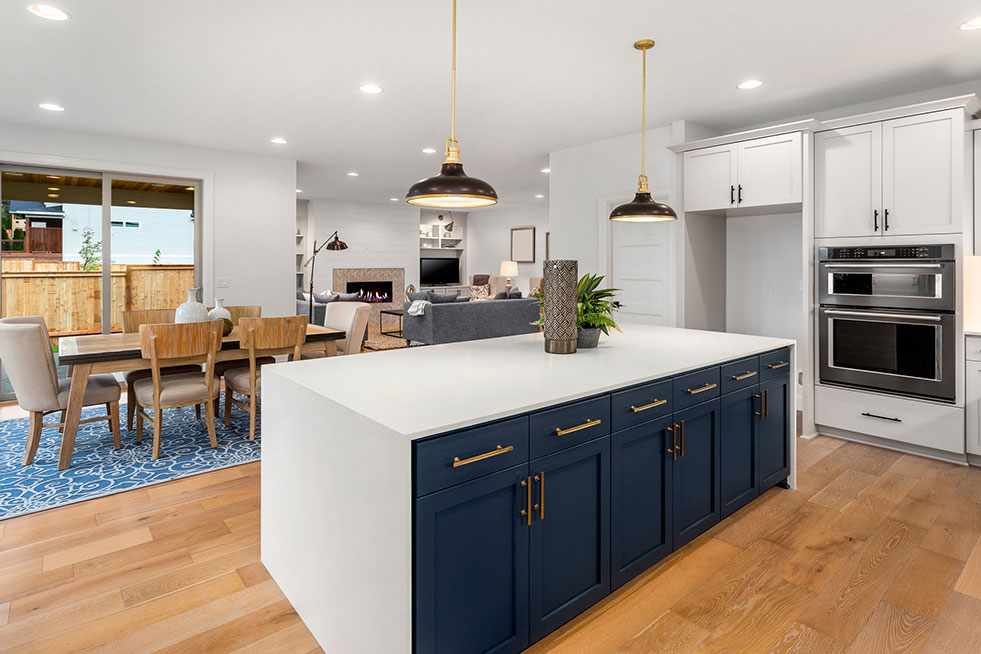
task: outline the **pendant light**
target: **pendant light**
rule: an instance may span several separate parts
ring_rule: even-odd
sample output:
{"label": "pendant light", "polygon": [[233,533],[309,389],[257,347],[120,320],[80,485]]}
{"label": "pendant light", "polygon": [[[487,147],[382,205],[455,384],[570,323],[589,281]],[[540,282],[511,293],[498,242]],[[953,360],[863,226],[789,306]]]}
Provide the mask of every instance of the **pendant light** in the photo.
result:
{"label": "pendant light", "polygon": [[419,206],[438,208],[474,208],[497,204],[498,198],[496,191],[485,181],[469,176],[464,172],[460,157],[460,143],[455,137],[456,88],[456,31],[457,1],[453,0],[452,25],[451,93],[450,136],[446,141],[445,159],[438,175],[420,181],[412,185],[406,195],[406,202]]}
{"label": "pendant light", "polygon": [[644,39],[634,43],[634,48],[642,51],[643,61],[642,108],[642,147],[641,170],[638,180],[638,189],[633,201],[617,206],[610,215],[610,220],[625,222],[659,222],[676,220],[677,216],[673,209],[667,205],[655,201],[651,196],[648,185],[648,179],[645,173],[646,155],[646,54],[655,44],[654,40]]}

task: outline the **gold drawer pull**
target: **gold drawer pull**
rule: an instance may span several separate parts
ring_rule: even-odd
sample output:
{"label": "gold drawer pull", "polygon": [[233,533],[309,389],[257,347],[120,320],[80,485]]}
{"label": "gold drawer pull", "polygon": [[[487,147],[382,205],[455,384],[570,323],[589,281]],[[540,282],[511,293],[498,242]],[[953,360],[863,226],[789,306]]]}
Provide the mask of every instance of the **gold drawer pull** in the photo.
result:
{"label": "gold drawer pull", "polygon": [[667,403],[667,399],[655,399],[654,401],[648,404],[644,405],[638,407],[633,405],[630,406],[631,411],[635,413],[643,411],[652,408],[656,407],[661,406]]}
{"label": "gold drawer pull", "polygon": [[716,388],[717,384],[713,383],[709,383],[704,386],[697,389],[690,389],[692,388],[687,389],[687,392],[692,395]]}
{"label": "gold drawer pull", "polygon": [[789,362],[782,361],[775,364],[768,364],[768,368],[771,369],[779,369],[785,367],[789,365]]}
{"label": "gold drawer pull", "polygon": [[601,424],[601,419],[594,420],[588,419],[585,423],[572,427],[566,429],[556,428],[555,432],[557,436],[561,436]]}
{"label": "gold drawer pull", "polygon": [[740,381],[757,375],[757,371],[748,371],[740,375],[731,375],[731,379],[735,381]]}
{"label": "gold drawer pull", "polygon": [[503,447],[499,444],[495,450],[481,454],[462,460],[458,457],[454,457],[452,466],[455,468],[479,461],[509,452],[513,450],[513,446]]}

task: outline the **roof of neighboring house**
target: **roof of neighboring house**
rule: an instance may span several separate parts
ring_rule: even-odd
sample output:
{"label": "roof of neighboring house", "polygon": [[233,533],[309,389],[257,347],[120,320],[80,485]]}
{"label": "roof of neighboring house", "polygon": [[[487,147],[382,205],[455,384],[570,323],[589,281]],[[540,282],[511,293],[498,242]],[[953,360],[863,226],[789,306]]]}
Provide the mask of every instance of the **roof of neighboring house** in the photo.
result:
{"label": "roof of neighboring house", "polygon": [[61,204],[50,204],[42,202],[24,201],[11,200],[10,203],[10,212],[21,214],[64,214],[63,207]]}

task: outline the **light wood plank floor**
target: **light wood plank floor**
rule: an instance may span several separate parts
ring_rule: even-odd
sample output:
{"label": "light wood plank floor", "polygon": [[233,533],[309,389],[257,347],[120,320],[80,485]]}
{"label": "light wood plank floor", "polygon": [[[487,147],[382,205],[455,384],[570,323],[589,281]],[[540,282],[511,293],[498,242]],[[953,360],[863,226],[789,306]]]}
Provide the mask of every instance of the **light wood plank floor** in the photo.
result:
{"label": "light wood plank floor", "polygon": [[[535,654],[708,652],[753,653],[981,652],[981,469],[968,469],[824,437],[800,442],[800,489],[795,491],[775,489],[529,650]],[[198,652],[303,653],[321,651],[259,561],[259,466],[250,464],[0,522],[0,652]]]}

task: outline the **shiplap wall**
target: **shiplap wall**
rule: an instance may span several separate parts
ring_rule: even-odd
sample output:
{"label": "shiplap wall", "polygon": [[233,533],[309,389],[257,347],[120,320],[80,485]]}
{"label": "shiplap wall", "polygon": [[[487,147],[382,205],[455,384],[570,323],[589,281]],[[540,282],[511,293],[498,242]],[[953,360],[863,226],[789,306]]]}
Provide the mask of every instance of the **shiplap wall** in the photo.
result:
{"label": "shiplap wall", "polygon": [[331,201],[311,201],[309,207],[310,239],[325,240],[337,229],[341,240],[347,243],[349,249],[342,251],[322,250],[317,259],[316,266],[315,291],[320,292],[331,288],[334,268],[383,267],[405,267],[405,283],[419,287],[419,209],[401,203],[379,204]]}

